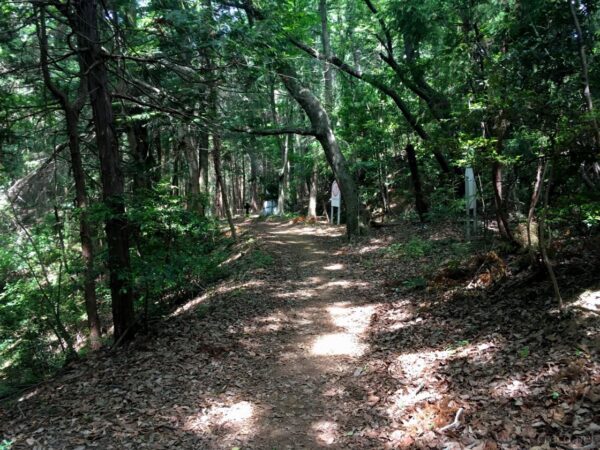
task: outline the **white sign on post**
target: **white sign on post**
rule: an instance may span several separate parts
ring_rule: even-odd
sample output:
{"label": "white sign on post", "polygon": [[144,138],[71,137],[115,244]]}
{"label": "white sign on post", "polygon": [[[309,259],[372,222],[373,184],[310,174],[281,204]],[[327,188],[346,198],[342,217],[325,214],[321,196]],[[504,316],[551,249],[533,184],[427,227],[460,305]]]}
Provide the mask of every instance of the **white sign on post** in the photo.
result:
{"label": "white sign on post", "polygon": [[475,177],[473,169],[470,167],[465,168],[465,190],[466,212],[466,236],[469,240],[471,236],[471,231],[475,232],[477,228],[477,191]]}
{"label": "white sign on post", "polygon": [[337,223],[339,226],[340,222],[341,200],[341,193],[337,181],[333,181],[331,189],[331,213],[330,218],[331,216],[331,222],[334,223],[334,208],[337,208]]}

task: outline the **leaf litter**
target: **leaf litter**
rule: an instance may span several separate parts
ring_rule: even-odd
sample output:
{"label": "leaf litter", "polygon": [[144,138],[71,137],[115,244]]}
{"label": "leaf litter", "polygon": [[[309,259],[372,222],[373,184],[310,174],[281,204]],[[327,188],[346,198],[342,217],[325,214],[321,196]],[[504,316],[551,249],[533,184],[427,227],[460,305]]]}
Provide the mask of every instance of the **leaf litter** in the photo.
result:
{"label": "leaf litter", "polygon": [[[345,243],[340,228],[314,224],[271,222],[252,225],[261,254],[256,268],[249,254],[239,258],[251,261],[242,273],[216,285],[117,354],[99,353],[73,365],[63,374],[0,409],[0,437],[12,443],[12,449],[155,449],[376,448],[505,449],[596,448],[600,434],[599,322],[596,314],[573,309],[560,317],[555,311],[549,286],[541,274],[520,270],[517,263],[488,249],[455,262],[452,257],[460,238],[446,227],[403,226],[402,233],[385,228],[357,243]],[[597,293],[598,254],[570,248],[574,256],[556,270],[567,294],[575,300],[580,291]],[[416,246],[409,236],[442,244],[426,247]],[[404,242],[410,254],[389,250]]]}

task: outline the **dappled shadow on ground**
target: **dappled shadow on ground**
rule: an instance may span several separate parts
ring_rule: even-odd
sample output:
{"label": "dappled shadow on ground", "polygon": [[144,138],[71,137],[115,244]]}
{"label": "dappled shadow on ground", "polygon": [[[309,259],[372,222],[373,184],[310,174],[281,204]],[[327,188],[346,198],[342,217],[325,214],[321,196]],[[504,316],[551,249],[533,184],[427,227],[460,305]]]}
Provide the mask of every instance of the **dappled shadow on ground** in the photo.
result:
{"label": "dappled shadow on ground", "polygon": [[[517,284],[506,282],[510,289],[502,289],[503,283],[488,289],[432,288],[422,291],[388,289],[389,301],[379,309],[371,327],[371,351],[364,361],[371,369],[363,378],[362,388],[371,390],[380,400],[375,408],[369,408],[369,413],[378,413],[386,424],[378,430],[387,444],[396,448],[464,448],[498,448],[517,449],[548,445],[571,448],[590,444],[599,431],[600,369],[598,362],[600,322],[597,314],[568,308],[567,315],[559,316],[550,285],[544,276],[524,278],[525,282]],[[586,255],[587,266],[582,271],[579,262],[575,268],[569,264],[558,266],[557,271],[567,305],[576,302],[582,292],[600,294],[597,276],[599,265],[594,255]],[[441,428],[452,422],[461,408],[459,427],[440,433]]]}
{"label": "dappled shadow on ground", "polygon": [[331,448],[346,430],[339,421],[346,415],[343,398],[345,391],[343,379],[357,370],[353,362],[368,351],[366,332],[375,306],[369,297],[370,283],[346,268],[338,252],[342,240],[340,230],[335,228],[292,227],[284,223],[258,224],[255,232],[264,236],[259,248],[274,258],[271,266],[250,271],[222,284],[174,312],[170,320],[155,327],[150,336],[140,336],[131,348],[112,356],[98,355],[78,364],[68,373],[30,393],[29,397],[3,410],[0,432],[18,448],[39,445],[44,448],[224,448]]}
{"label": "dappled shadow on ground", "polygon": [[[68,373],[30,393],[19,402],[5,407],[0,414],[0,434],[15,441],[13,448],[112,448],[185,449],[448,448],[526,448],[546,442],[589,442],[598,421],[597,316],[580,314],[558,319],[544,282],[521,287],[518,295],[495,295],[486,291],[426,292],[397,292],[384,287],[385,277],[367,269],[380,263],[378,249],[386,244],[376,237],[358,246],[346,247],[339,228],[293,226],[281,222],[254,225],[253,232],[260,236],[259,249],[273,258],[270,266],[253,268],[215,287],[175,311],[169,320],[156,326],[150,336],[140,336],[131,348],[112,356],[98,355],[74,366]],[[459,408],[465,409],[459,428],[441,433],[439,428],[451,422]]]}

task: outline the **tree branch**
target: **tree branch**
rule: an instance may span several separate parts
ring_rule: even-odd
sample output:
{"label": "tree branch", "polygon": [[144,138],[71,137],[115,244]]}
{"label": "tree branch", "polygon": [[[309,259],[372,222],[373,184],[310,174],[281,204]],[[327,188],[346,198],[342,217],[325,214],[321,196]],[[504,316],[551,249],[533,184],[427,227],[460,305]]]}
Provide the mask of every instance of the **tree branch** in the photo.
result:
{"label": "tree branch", "polygon": [[289,134],[294,134],[306,136],[314,136],[317,134],[312,129],[302,128],[292,128],[294,127],[286,128],[262,129],[252,129],[248,127],[244,127],[240,128],[232,128],[228,130],[236,133],[243,133],[262,136],[273,136]]}

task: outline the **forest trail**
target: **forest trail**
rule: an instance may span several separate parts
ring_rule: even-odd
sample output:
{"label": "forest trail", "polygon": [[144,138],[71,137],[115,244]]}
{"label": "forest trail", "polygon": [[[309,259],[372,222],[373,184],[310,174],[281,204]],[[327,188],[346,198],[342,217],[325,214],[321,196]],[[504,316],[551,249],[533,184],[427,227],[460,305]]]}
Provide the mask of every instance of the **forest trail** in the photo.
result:
{"label": "forest trail", "polygon": [[359,358],[368,350],[367,333],[371,317],[375,308],[366,291],[370,284],[361,278],[360,271],[345,263],[339,252],[341,232],[332,227],[320,228],[293,226],[286,224],[260,224],[257,230],[264,240],[268,251],[275,255],[274,271],[279,272],[272,282],[276,284],[276,296],[288,301],[278,312],[276,321],[270,318],[271,326],[280,322],[283,338],[274,342],[268,335],[258,346],[271,345],[278,358],[269,359],[266,371],[272,374],[271,384],[256,387],[261,398],[268,406],[263,425],[267,433],[261,437],[264,444],[260,448],[303,448],[332,447],[340,433],[352,434],[352,430],[340,430],[335,414],[346,414],[343,404],[338,404],[337,398],[345,393],[342,379],[360,374]]}
{"label": "forest trail", "polygon": [[369,299],[369,283],[361,278],[359,270],[345,263],[340,249],[344,241],[342,228],[325,226],[311,227],[278,222],[265,222],[252,225],[250,232],[258,238],[259,255],[271,263],[266,267],[253,269],[218,286],[182,307],[150,338],[137,338],[135,351],[123,351],[112,357],[91,357],[66,374],[22,398],[17,408],[0,422],[17,429],[0,430],[4,435],[15,436],[13,449],[38,445],[42,448],[129,448],[292,449],[337,448],[338,437],[352,435],[353,429],[345,429],[340,422],[351,415],[351,407],[344,399],[350,395],[362,400],[365,394],[346,384],[361,374],[360,357],[368,349],[367,332],[375,306]]}
{"label": "forest trail", "polygon": [[[600,370],[597,357],[599,324],[597,314],[556,318],[553,299],[544,285],[534,281],[499,297],[488,290],[455,290],[454,298],[447,286],[417,290],[398,287],[422,273],[425,261],[390,256],[391,243],[423,234],[423,239],[440,238],[439,229],[424,230],[408,225],[392,237],[382,233],[349,245],[340,227],[295,225],[281,221],[242,224],[243,239],[251,248],[231,256],[237,269],[228,277],[152,325],[149,335],[139,334],[130,348],[90,355],[50,381],[24,393],[16,403],[0,405],[0,437],[9,438],[14,449],[185,449],[232,450],[444,448],[497,449],[547,448],[544,442],[558,442],[562,448],[584,448],[599,430]],[[597,278],[593,272],[578,279],[578,286],[597,286]],[[443,430],[463,410],[463,421],[457,429]]]}

